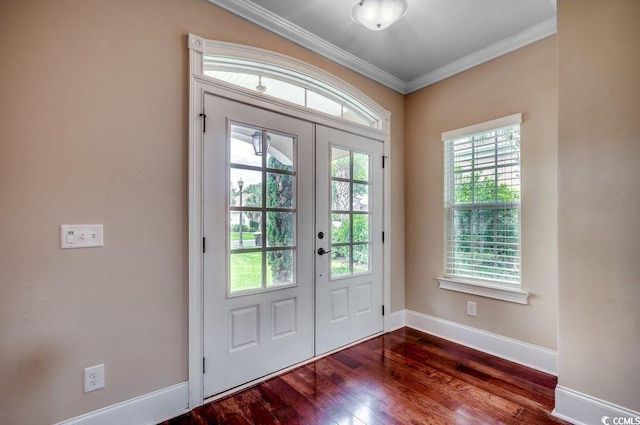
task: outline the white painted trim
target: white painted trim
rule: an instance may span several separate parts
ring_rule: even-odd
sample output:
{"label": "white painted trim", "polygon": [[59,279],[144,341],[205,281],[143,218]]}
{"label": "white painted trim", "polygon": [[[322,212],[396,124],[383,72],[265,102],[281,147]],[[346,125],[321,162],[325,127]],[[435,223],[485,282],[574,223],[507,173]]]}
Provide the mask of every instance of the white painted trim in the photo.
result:
{"label": "white painted trim", "polygon": [[385,332],[391,332],[397,330],[406,326],[406,318],[405,316],[406,310],[400,310],[387,315],[387,324],[385,327]]}
{"label": "white painted trim", "polygon": [[508,38],[482,49],[408,82],[404,93],[410,93],[467,70],[547,37],[557,33],[557,19],[554,17],[537,25]]}
{"label": "white painted trim", "polygon": [[357,57],[283,18],[264,8],[248,0],[209,0],[210,2],[227,10],[264,28],[315,52],[367,77],[403,94],[407,84],[401,79]]}
{"label": "white painted trim", "polygon": [[406,326],[430,334],[452,341],[510,361],[547,373],[557,376],[558,366],[558,360],[557,351],[552,350],[489,332],[406,309]]}
{"label": "white painted trim", "polygon": [[488,121],[444,132],[440,135],[443,142],[480,133],[513,125],[522,123],[522,113],[518,113],[509,116],[503,117]]}
{"label": "white painted trim", "polygon": [[527,305],[528,303],[529,292],[523,291],[519,288],[511,287],[503,285],[486,283],[472,280],[468,280],[460,278],[438,277],[439,288],[464,293],[471,294],[504,301]]}
{"label": "white painted trim", "polygon": [[624,423],[620,421],[614,421],[614,418],[633,418],[631,423],[640,424],[640,413],[591,396],[559,385],[555,389],[555,408],[552,414],[556,417],[570,422],[577,425],[607,424]]}
{"label": "white painted trim", "polygon": [[136,425],[155,424],[180,415],[189,411],[188,406],[188,385],[186,381],[172,386],[104,408],[57,423],[56,425],[110,425],[114,424],[123,425]]}
{"label": "white painted trim", "polygon": [[[384,120],[384,127],[388,133],[383,146],[383,152],[385,164],[383,171],[383,231],[385,235],[383,246],[383,303],[388,313],[391,309],[391,250],[392,241],[391,220],[391,171],[392,167],[391,162],[391,148],[390,144],[391,122],[391,112],[386,110]],[[389,321],[386,315],[383,321],[383,330],[389,332]]]}
{"label": "white painted trim", "polygon": [[189,186],[188,190],[189,198],[189,270],[188,274],[189,284],[189,351],[188,355],[189,391],[189,409],[202,405],[204,395],[204,384],[202,368],[204,354],[203,290],[204,286],[203,277],[203,261],[202,244],[203,232],[202,212],[203,198],[202,194],[203,188],[202,174],[203,170],[203,144],[202,119],[199,115],[204,109],[202,93],[194,74],[203,72],[202,55],[205,39],[189,34],[190,73],[191,71],[189,94],[189,171],[188,178]]}

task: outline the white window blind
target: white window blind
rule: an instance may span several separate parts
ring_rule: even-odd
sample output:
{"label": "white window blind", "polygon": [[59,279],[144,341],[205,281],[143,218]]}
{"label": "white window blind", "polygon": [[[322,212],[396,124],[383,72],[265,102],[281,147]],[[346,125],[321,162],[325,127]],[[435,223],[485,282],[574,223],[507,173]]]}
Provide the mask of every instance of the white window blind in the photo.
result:
{"label": "white window blind", "polygon": [[[519,286],[521,279],[520,235],[520,114],[443,134],[445,158],[444,194],[445,208],[445,277],[457,277],[481,279]],[[476,131],[465,134],[465,130]]]}

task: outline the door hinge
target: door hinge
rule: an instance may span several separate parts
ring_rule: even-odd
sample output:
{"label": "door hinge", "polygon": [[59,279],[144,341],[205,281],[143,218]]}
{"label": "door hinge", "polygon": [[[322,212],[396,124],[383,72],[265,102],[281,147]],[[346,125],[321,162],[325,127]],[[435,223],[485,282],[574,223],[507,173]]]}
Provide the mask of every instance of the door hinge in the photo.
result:
{"label": "door hinge", "polygon": [[385,240],[385,233],[383,230],[382,235],[382,241],[384,244]]}
{"label": "door hinge", "polygon": [[202,369],[202,373],[205,374],[205,358],[203,357]]}
{"label": "door hinge", "polygon": [[206,251],[206,239],[204,236],[202,239],[202,252],[205,253]]}
{"label": "door hinge", "polygon": [[387,157],[386,156],[382,156],[382,168],[385,168],[386,160]]}
{"label": "door hinge", "polygon": [[382,305],[382,316],[386,315],[385,314],[385,307],[386,306]]}
{"label": "door hinge", "polygon": [[203,121],[203,133],[207,132],[206,131],[206,119],[207,115],[204,113],[199,114],[199,116],[203,118],[202,123]]}

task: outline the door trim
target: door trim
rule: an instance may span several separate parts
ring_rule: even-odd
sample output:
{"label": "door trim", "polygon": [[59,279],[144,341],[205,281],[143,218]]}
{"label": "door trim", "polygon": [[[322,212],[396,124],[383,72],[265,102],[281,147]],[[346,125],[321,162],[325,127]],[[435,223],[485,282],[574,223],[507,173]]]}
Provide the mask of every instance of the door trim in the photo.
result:
{"label": "door trim", "polygon": [[385,110],[384,131],[371,129],[266,96],[233,86],[203,75],[203,55],[205,51],[205,45],[189,42],[189,61],[190,65],[188,126],[189,130],[189,168],[188,175],[189,219],[188,242],[189,256],[188,277],[189,283],[188,330],[188,370],[189,404],[190,409],[200,406],[204,403],[204,376],[202,372],[204,351],[204,323],[203,296],[204,286],[203,263],[203,141],[203,120],[207,117],[202,117],[204,93],[207,93],[293,117],[382,141],[384,146],[383,150],[387,165],[383,170],[383,229],[386,235],[383,250],[383,298],[386,311],[383,322],[385,332],[390,329],[390,262],[391,244],[390,219],[390,196],[391,192],[390,175],[390,141],[391,113]]}

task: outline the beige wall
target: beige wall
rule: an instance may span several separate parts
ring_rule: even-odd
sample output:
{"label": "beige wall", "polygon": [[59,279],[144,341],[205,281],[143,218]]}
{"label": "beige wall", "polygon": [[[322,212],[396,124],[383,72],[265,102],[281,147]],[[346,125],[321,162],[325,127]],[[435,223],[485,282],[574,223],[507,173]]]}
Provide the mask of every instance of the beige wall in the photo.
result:
{"label": "beige wall", "polygon": [[[556,82],[555,37],[550,37],[407,96],[405,125],[406,239],[406,305],[407,309],[478,328],[552,349],[556,348],[557,287],[556,240],[557,236],[556,213]],[[524,116],[521,129],[522,147],[522,281],[524,289],[531,291],[530,304],[526,306],[439,289],[436,277],[443,275],[443,153],[442,132],[521,112]],[[466,300],[477,301],[477,317],[466,316]]]}
{"label": "beige wall", "polygon": [[596,0],[572,1],[560,0],[558,6],[558,115],[559,285],[559,384],[640,412],[640,260],[640,2],[633,0],[600,1]]}
{"label": "beige wall", "polygon": [[[8,0],[0,2],[0,51],[3,55],[0,76],[0,420],[3,424],[43,424],[58,421],[187,380],[188,249],[187,244],[187,135],[188,69],[186,35],[191,32],[204,37],[267,48],[305,60],[347,80],[392,112],[392,205],[392,310],[404,307],[403,97],[326,59],[199,0],[76,1]],[[65,223],[104,223],[105,247],[99,249],[59,250],[59,225]],[[106,389],[88,394],[82,394],[82,368],[102,362],[106,363]]]}

